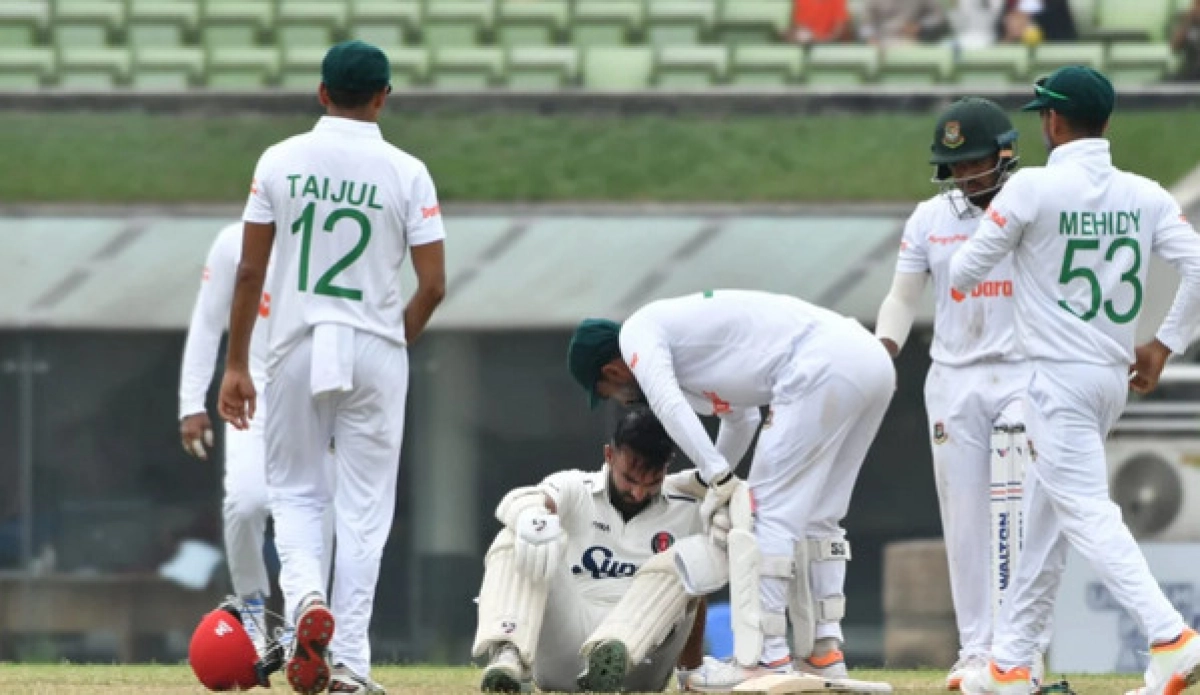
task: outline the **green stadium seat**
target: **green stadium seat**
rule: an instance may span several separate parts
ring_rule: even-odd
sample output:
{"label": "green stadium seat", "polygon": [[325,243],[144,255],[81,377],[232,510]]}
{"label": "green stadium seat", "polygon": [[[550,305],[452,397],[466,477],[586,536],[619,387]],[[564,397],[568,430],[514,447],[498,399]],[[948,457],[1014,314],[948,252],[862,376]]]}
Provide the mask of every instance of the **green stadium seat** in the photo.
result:
{"label": "green stadium seat", "polygon": [[147,46],[133,48],[132,86],[136,89],[157,90],[183,90],[199,85],[203,79],[205,71],[205,55],[203,49],[196,47],[168,47]]}
{"label": "green stadium seat", "polygon": [[429,72],[429,56],[428,51],[421,47],[391,46],[380,46],[388,56],[391,69],[391,83],[394,89],[399,89],[427,83]]}
{"label": "green stadium seat", "polygon": [[501,0],[498,10],[497,31],[498,42],[505,46],[542,46],[556,43],[559,37],[564,35],[570,22],[570,8],[567,0]]}
{"label": "green stadium seat", "polygon": [[128,82],[131,69],[132,59],[128,48],[98,47],[85,46],[77,47],[66,46],[60,49],[59,54],[58,85],[64,88],[86,90],[108,90]]}
{"label": "green stadium seat", "polygon": [[430,47],[459,46],[472,46],[481,44],[485,33],[491,30],[495,20],[495,9],[492,0],[434,0],[426,4],[424,21],[422,26],[423,42]]}
{"label": "green stadium seat", "polygon": [[0,3],[0,48],[11,47],[16,48],[33,46],[38,43],[41,33],[45,31],[49,24],[49,7],[45,1],[15,2]]}
{"label": "green stadium seat", "polygon": [[729,60],[729,49],[722,45],[705,45],[699,46],[678,45],[658,47],[657,63],[654,78],[655,87],[665,89],[707,89],[726,82],[728,76]]}
{"label": "green stadium seat", "polygon": [[126,17],[124,3],[119,0],[57,0],[50,28],[55,46],[64,47],[105,46],[110,44],[115,35],[124,30]]}
{"label": "green stadium seat", "polygon": [[206,79],[208,88],[221,89],[254,89],[272,86],[278,74],[280,58],[278,50],[274,48],[230,46],[216,46],[209,50]]}
{"label": "green stadium seat", "polygon": [[324,45],[318,46],[286,44],[281,49],[282,53],[279,77],[279,83],[282,88],[304,91],[315,91],[321,80],[321,66],[324,56],[328,49]]}
{"label": "green stadium seat", "polygon": [[1170,74],[1173,68],[1174,60],[1169,43],[1113,43],[1109,48],[1106,73],[1116,86],[1153,84],[1165,80]]}
{"label": "green stadium seat", "polygon": [[716,0],[648,0],[646,12],[646,36],[650,44],[657,46],[685,44],[699,44],[711,30],[716,16]]}
{"label": "green stadium seat", "polygon": [[641,31],[645,20],[643,4],[637,0],[576,0],[571,39],[574,44],[585,47],[598,46],[618,46],[631,43]]}
{"label": "green stadium seat", "polygon": [[715,31],[720,40],[726,43],[737,44],[747,43],[756,44],[765,44],[776,43],[789,29],[792,19],[792,0],[721,0]]}
{"label": "green stadium seat", "polygon": [[421,4],[416,0],[353,0],[351,5],[348,31],[350,38],[357,38],[379,46],[399,46],[410,43],[411,38],[419,33],[421,22]]}
{"label": "green stadium seat", "polygon": [[459,47],[450,46],[434,49],[430,82],[432,86],[439,88],[470,90],[490,88],[500,84],[504,74],[505,58],[503,49],[498,47]]}
{"label": "green stadium seat", "polygon": [[805,60],[803,49],[799,46],[781,45],[737,45],[732,48],[731,83],[738,86],[759,88],[770,87],[785,87],[798,82],[802,79]]}
{"label": "green stadium seat", "polygon": [[340,40],[347,24],[348,7],[345,0],[280,0],[275,25],[275,43],[280,47],[298,46],[315,47],[327,47]]}
{"label": "green stadium seat", "polygon": [[1034,78],[1046,75],[1061,67],[1069,65],[1085,65],[1101,71],[1105,70],[1104,45],[1100,43],[1072,42],[1062,42],[1058,43],[1046,43],[1035,46],[1031,67]]}
{"label": "green stadium seat", "polygon": [[129,18],[127,34],[129,45],[136,47],[147,46],[161,46],[168,47],[185,45],[190,37],[198,28],[200,10],[197,2],[186,0],[131,0],[129,7]]}
{"label": "green stadium seat", "polygon": [[583,84],[587,89],[608,90],[640,90],[649,87],[654,68],[654,59],[653,50],[648,46],[625,47],[598,46],[585,49],[583,72]]}
{"label": "green stadium seat", "polygon": [[878,75],[880,62],[879,53],[876,47],[868,45],[834,44],[816,44],[810,49],[808,57],[807,80],[809,84],[819,86],[855,86],[874,81]]}
{"label": "green stadium seat", "polygon": [[577,84],[579,73],[579,57],[577,48],[566,46],[517,46],[509,49],[507,77],[507,86],[514,89],[540,90],[565,88]]}
{"label": "green stadium seat", "polygon": [[947,44],[890,45],[882,51],[880,70],[880,80],[883,84],[896,85],[931,85],[948,81],[953,73],[954,63],[953,47]]}
{"label": "green stadium seat", "polygon": [[0,47],[0,89],[11,90],[35,90],[52,81],[56,68],[56,55],[52,49],[44,47],[26,47],[22,48]]}
{"label": "green stadium seat", "polygon": [[1116,37],[1134,40],[1138,39],[1156,41],[1163,41],[1171,18],[1171,7],[1170,0],[1098,0],[1096,19],[1096,27],[1100,36]]}
{"label": "green stadium seat", "polygon": [[1078,31],[1082,37],[1086,37],[1095,31],[1096,19],[1096,4],[1097,0],[1068,0],[1072,18]]}
{"label": "green stadium seat", "polygon": [[987,47],[965,49],[959,54],[956,66],[956,83],[974,86],[1005,86],[1015,84],[1022,84],[1028,81],[1030,61],[1030,50],[1023,45],[1004,44]]}
{"label": "green stadium seat", "polygon": [[220,47],[250,47],[258,45],[260,37],[272,26],[274,21],[273,4],[265,0],[207,0],[202,17],[201,27],[202,43],[209,49]]}

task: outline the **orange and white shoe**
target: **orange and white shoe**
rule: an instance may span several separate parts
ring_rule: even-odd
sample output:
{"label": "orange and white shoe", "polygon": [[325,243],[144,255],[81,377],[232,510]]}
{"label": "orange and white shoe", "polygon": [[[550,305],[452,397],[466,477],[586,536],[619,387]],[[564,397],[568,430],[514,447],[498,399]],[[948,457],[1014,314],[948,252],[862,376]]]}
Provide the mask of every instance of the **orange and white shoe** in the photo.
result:
{"label": "orange and white shoe", "polygon": [[687,677],[686,689],[695,692],[715,692],[728,693],[736,686],[748,680],[766,675],[794,673],[789,656],[766,665],[761,663],[754,667],[746,668],[731,660],[727,661],[706,658],[702,666],[690,673]]}
{"label": "orange and white shoe", "polygon": [[807,657],[799,657],[795,659],[794,664],[796,670],[825,678],[836,679],[844,679],[849,677],[844,654],[840,648],[840,642],[835,638],[823,638],[815,642],[813,653]]}
{"label": "orange and white shoe", "polygon": [[951,668],[946,678],[946,688],[950,691],[959,691],[963,679],[970,670],[986,668],[988,661],[986,656],[979,654],[973,654],[967,656],[961,657]]}
{"label": "orange and white shoe", "polygon": [[1177,695],[1200,681],[1200,637],[1192,628],[1185,628],[1178,638],[1168,643],[1152,646],[1150,652],[1150,662],[1145,674],[1145,686],[1128,692],[1127,695]]}
{"label": "orange and white shoe", "polygon": [[959,690],[966,695],[1029,695],[1033,689],[1030,669],[1026,667],[1014,667],[1006,671],[999,668],[994,661],[989,661],[984,665],[967,669],[959,684]]}

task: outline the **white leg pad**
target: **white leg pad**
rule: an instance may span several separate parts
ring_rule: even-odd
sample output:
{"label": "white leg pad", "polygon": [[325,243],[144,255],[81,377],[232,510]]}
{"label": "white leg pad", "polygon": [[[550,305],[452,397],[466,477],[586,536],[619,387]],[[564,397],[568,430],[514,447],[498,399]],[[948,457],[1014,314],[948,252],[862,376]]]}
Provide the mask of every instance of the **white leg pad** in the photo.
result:
{"label": "white leg pad", "polygon": [[662,643],[685,614],[689,598],[676,568],[676,550],[673,548],[655,555],[638,570],[630,587],[581,648],[580,653],[586,658],[597,645],[604,641],[617,640],[626,646],[629,666],[642,663],[651,650]]}
{"label": "white leg pad", "polygon": [[852,558],[850,544],[841,536],[816,539],[805,539],[797,542],[795,548],[796,579],[792,584],[792,590],[789,600],[789,610],[793,631],[793,648],[797,656],[804,657],[811,656],[815,641],[817,622],[839,622],[845,615],[845,595],[826,596],[816,600],[813,596],[809,563],[822,562],[846,562]]}
{"label": "white leg pad", "polygon": [[736,489],[729,502],[730,528],[727,540],[727,546],[730,575],[731,628],[733,635],[733,655],[736,662],[745,667],[756,666],[763,649],[762,619],[763,615],[760,592],[760,576],[761,553],[753,528],[754,522],[753,504],[748,486],[742,484]]}
{"label": "white leg pad", "polygon": [[515,535],[505,527],[497,536],[485,557],[485,571],[478,601],[478,627],[472,652],[475,657],[484,656],[493,645],[507,642],[515,646],[526,665],[532,664],[543,620],[549,589],[549,583],[535,583],[516,571],[514,556]]}

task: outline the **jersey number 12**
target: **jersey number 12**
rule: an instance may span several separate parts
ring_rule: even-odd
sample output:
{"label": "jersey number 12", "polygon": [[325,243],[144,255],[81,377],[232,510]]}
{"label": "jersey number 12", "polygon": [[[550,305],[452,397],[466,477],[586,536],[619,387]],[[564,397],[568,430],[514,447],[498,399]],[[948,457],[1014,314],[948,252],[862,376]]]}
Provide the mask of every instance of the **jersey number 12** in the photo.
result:
{"label": "jersey number 12", "polygon": [[[337,286],[333,282],[336,277],[354,263],[366,249],[371,236],[371,227],[369,219],[359,210],[352,208],[339,208],[332,211],[326,218],[322,227],[323,231],[332,233],[336,224],[343,219],[357,223],[359,230],[359,240],[349,252],[329,267],[318,279],[312,290],[314,294],[348,299],[358,301],[362,301],[362,290]],[[315,218],[315,202],[310,202],[291,228],[293,234],[301,233],[301,255],[299,273],[299,292],[308,292],[308,282],[311,247]]]}
{"label": "jersey number 12", "polygon": [[1119,276],[1121,283],[1132,286],[1133,297],[1128,309],[1122,313],[1117,311],[1112,300],[1103,298],[1101,285],[1093,268],[1087,265],[1075,266],[1075,254],[1080,251],[1099,251],[1100,239],[1068,239],[1058,284],[1064,287],[1077,278],[1086,280],[1090,287],[1090,304],[1083,313],[1073,308],[1064,300],[1059,300],[1059,305],[1084,321],[1092,321],[1102,309],[1109,320],[1116,324],[1126,324],[1138,317],[1143,299],[1143,288],[1138,275],[1141,262],[1140,244],[1133,237],[1119,237],[1112,241],[1104,254],[1104,262],[1112,262],[1120,248],[1128,248],[1132,253],[1132,260],[1127,270]]}

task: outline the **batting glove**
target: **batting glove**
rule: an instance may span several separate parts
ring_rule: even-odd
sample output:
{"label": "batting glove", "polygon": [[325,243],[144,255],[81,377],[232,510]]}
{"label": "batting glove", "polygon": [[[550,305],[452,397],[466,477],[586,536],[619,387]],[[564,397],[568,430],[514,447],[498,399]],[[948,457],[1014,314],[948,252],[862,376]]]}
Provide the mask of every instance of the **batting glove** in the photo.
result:
{"label": "batting glove", "polygon": [[731,472],[711,483],[700,507],[700,511],[703,528],[707,533],[711,530],[716,513],[727,506],[735,491],[742,482]]}
{"label": "batting glove", "polygon": [[520,514],[516,524],[515,559],[516,571],[535,582],[546,582],[557,573],[566,543],[566,535],[562,530],[558,516],[540,509],[527,509]]}

